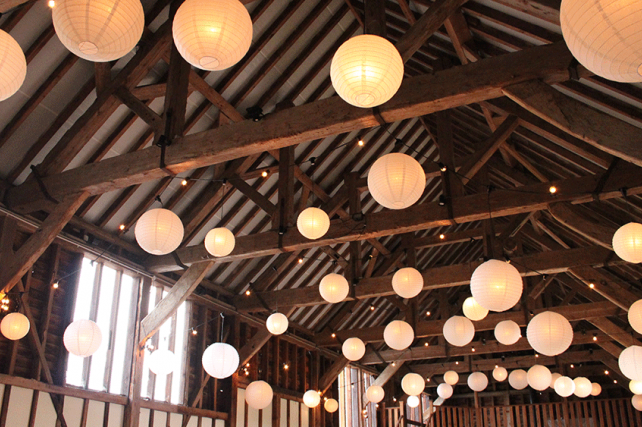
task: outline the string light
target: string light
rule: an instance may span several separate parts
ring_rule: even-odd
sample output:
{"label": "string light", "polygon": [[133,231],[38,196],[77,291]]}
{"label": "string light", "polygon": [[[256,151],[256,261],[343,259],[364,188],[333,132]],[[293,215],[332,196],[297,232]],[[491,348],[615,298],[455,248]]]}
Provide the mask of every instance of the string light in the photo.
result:
{"label": "string light", "polygon": [[373,305],[371,305],[370,308],[371,311],[374,311],[375,310],[375,306]]}
{"label": "string light", "polygon": [[429,345],[428,341],[427,343],[426,341],[424,344],[425,347],[428,347]]}
{"label": "string light", "polygon": [[617,384],[617,380],[613,380],[613,383],[616,384]]}
{"label": "string light", "polygon": [[595,287],[594,283],[589,283],[589,285],[588,285],[590,289],[594,289]]}
{"label": "string light", "polygon": [[427,316],[430,316],[431,314],[430,310],[429,312],[428,310],[426,313]]}
{"label": "string light", "polygon": [[55,2],[54,0],[50,0],[48,1],[48,5],[50,8],[54,8],[55,6]]}
{"label": "string light", "polygon": [[299,258],[298,261],[299,264],[302,264],[303,263],[303,259],[301,258]]}
{"label": "string light", "polygon": [[441,240],[445,239],[445,235],[444,234],[440,234],[439,237]]}
{"label": "string light", "polygon": [[336,338],[336,333],[332,333],[331,336],[332,338]]}
{"label": "string light", "polygon": [[125,224],[121,224],[119,227],[120,230],[123,231],[124,231],[126,227]]}
{"label": "string light", "polygon": [[554,186],[550,186],[549,189],[550,194],[552,194],[552,195],[557,193],[557,188]]}
{"label": "string light", "polygon": [[593,341],[597,341],[597,334],[594,334],[593,337]]}
{"label": "string light", "polygon": [[360,146],[364,146],[364,141],[361,139],[359,139],[358,144]]}
{"label": "string light", "polygon": [[447,170],[447,166],[444,164],[440,162],[439,161],[438,165],[441,172],[446,172]]}
{"label": "string light", "polygon": [[188,183],[189,182],[185,179],[184,178],[181,182],[182,186],[186,186]]}
{"label": "string light", "polygon": [[192,335],[196,336],[198,333],[196,329],[192,329]]}
{"label": "string light", "polygon": [[250,367],[250,363],[247,363],[246,366],[246,368],[249,368]]}
{"label": "string light", "polygon": [[575,367],[574,364],[571,364],[570,367],[572,369]]}
{"label": "string light", "polygon": [[261,175],[264,179],[265,178],[268,176],[269,172],[266,170],[262,172]]}
{"label": "string light", "polygon": [[58,289],[59,287],[59,282],[57,281],[52,284],[53,289]]}
{"label": "string light", "polygon": [[251,295],[251,291],[249,290],[250,289],[246,290],[245,294],[247,295],[245,296],[249,296]]}
{"label": "string light", "polygon": [[290,369],[289,368],[289,366],[287,363],[283,365],[283,369],[286,370]]}
{"label": "string light", "polygon": [[609,375],[609,371],[607,370],[605,370],[604,373],[605,375]]}

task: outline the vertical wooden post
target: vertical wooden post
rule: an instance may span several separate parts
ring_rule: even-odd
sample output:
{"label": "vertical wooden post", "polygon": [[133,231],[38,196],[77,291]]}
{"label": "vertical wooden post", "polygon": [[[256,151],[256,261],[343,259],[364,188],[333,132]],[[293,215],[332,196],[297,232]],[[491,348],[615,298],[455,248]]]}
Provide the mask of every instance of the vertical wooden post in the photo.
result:
{"label": "vertical wooden post", "polygon": [[375,35],[386,38],[386,23],[385,0],[365,0],[365,8],[364,33],[367,34]]}
{"label": "vertical wooden post", "polygon": [[[357,181],[360,175],[356,172],[350,172],[346,179],[348,188],[349,202],[349,214],[354,218],[361,213],[361,194],[357,186]],[[349,281],[351,285],[355,285],[358,282],[362,275],[362,263],[361,256],[362,248],[361,241],[350,242],[350,262]]]}
{"label": "vertical wooden post", "polygon": [[279,171],[278,192],[277,215],[273,215],[273,227],[277,229],[280,233],[284,233],[289,228],[294,227],[294,151],[294,147],[287,147],[279,150]]}

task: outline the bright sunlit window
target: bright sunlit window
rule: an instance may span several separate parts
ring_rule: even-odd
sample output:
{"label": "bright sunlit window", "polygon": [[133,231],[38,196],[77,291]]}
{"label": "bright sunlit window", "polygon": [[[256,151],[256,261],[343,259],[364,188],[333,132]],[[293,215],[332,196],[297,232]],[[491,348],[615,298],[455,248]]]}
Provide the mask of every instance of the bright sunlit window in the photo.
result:
{"label": "bright sunlit window", "polygon": [[376,405],[365,401],[364,395],[366,390],[375,380],[374,376],[357,368],[349,366],[342,371],[338,377],[339,387],[339,427],[377,427],[376,412]]}

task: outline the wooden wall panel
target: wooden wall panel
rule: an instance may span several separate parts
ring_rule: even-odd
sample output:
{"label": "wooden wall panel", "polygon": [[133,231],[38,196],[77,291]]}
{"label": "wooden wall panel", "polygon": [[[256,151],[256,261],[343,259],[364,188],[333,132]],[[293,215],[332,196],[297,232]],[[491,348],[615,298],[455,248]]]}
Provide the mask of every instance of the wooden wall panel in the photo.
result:
{"label": "wooden wall panel", "polygon": [[141,408],[139,416],[139,426],[144,427],[148,426],[149,425],[150,415],[150,410],[146,408]]}
{"label": "wooden wall panel", "polygon": [[280,408],[281,412],[280,417],[280,426],[277,427],[289,427],[288,424],[288,407],[287,400],[285,399],[280,399]]}
{"label": "wooden wall panel", "polygon": [[83,409],[83,400],[81,399],[70,397],[65,397],[64,400],[63,413],[68,427],[80,427],[81,420]]}
{"label": "wooden wall panel", "polygon": [[[169,413],[169,423],[170,427],[181,427],[182,425],[182,419],[183,419],[182,415],[178,414],[171,413],[170,415]],[[196,417],[191,417],[194,418]]]}
{"label": "wooden wall panel", "polygon": [[35,427],[54,427],[56,423],[57,415],[49,394],[44,392],[40,392],[38,399],[38,403],[36,411],[35,422]]}
{"label": "wooden wall panel", "polygon": [[28,427],[29,418],[30,416],[30,410],[33,393],[31,390],[18,387],[12,387],[9,400],[8,411],[6,426],[15,427]]}
{"label": "wooden wall panel", "polygon": [[262,422],[261,426],[264,427],[270,427],[272,424],[272,411],[273,405],[269,405],[268,407],[261,411],[262,413]]}
{"label": "wooden wall panel", "polygon": [[90,400],[88,406],[87,422],[87,426],[102,426],[104,418],[105,412],[105,402],[94,401]]}
{"label": "wooden wall panel", "polygon": [[290,422],[288,427],[300,427],[299,425],[300,409],[299,402],[293,401],[289,401],[290,409],[289,413],[290,415]]}
{"label": "wooden wall panel", "polygon": [[167,417],[167,413],[158,411],[154,411],[153,416],[153,425],[156,426],[166,426]]}
{"label": "wooden wall panel", "polygon": [[245,409],[246,405],[245,400],[245,390],[238,388],[237,408],[236,423],[237,423],[236,427],[245,427]]}

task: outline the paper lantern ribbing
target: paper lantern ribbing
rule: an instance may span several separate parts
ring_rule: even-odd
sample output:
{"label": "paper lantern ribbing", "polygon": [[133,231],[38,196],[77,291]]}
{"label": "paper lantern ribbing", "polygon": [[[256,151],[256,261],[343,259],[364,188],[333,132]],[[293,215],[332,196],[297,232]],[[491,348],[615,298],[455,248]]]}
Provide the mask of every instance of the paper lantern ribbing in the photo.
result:
{"label": "paper lantern ribbing", "polygon": [[591,381],[584,377],[578,377],[573,380],[575,384],[575,388],[574,393],[577,397],[584,398],[590,395],[592,390],[592,386]]}
{"label": "paper lantern ribbing", "polygon": [[505,381],[508,377],[508,373],[506,369],[502,367],[496,367],[493,371],[492,373],[493,377],[496,381],[501,382]]}
{"label": "paper lantern ribbing", "polygon": [[138,243],[143,250],[154,255],[164,255],[173,252],[179,246],[182,241],[184,233],[184,228],[180,219],[176,214],[169,210],[161,208],[146,211],[138,220],[135,227],[135,236]]}
{"label": "paper lantern ribbing", "polygon": [[625,376],[631,380],[642,381],[642,346],[630,346],[621,352],[618,360],[619,368]]}
{"label": "paper lantern ribbing", "polygon": [[204,246],[209,254],[216,257],[223,257],[229,255],[233,250],[235,246],[235,236],[230,230],[224,227],[217,227],[209,231],[206,235],[204,242]]}
{"label": "paper lantern ribbing", "polygon": [[570,377],[562,376],[555,381],[554,389],[557,394],[562,397],[568,397],[572,395],[575,391],[575,383]]}
{"label": "paper lantern ribbing", "polygon": [[334,55],[331,64],[330,75],[333,86],[338,95],[346,102],[357,107],[366,108],[372,108],[387,102],[399,90],[404,74],[404,66],[402,58],[394,45],[384,38],[374,35],[363,34],[353,37],[342,44]]}
{"label": "paper lantern ribbing", "polygon": [[467,298],[464,302],[462,306],[464,316],[473,321],[478,321],[484,319],[488,315],[489,311],[477,303],[472,296]]}
{"label": "paper lantern ribbing", "polygon": [[202,365],[205,371],[213,378],[222,379],[230,377],[238,368],[240,361],[238,351],[232,346],[225,343],[212,343],[205,351],[202,356]]}
{"label": "paper lantern ribbing", "polygon": [[443,327],[443,334],[447,342],[453,346],[462,347],[470,343],[474,337],[475,331],[473,324],[468,318],[461,316],[453,316],[446,321]]}
{"label": "paper lantern ribbing", "polygon": [[512,345],[516,343],[521,337],[521,329],[517,323],[511,320],[506,320],[498,323],[494,330],[494,335],[498,342],[504,345]]}
{"label": "paper lantern ribbing", "polygon": [[423,277],[419,271],[411,267],[399,269],[393,276],[392,281],[392,287],[396,294],[403,298],[414,298],[422,291],[424,282]]}
{"label": "paper lantern ribbing", "polygon": [[439,397],[445,400],[446,399],[450,398],[453,394],[453,387],[450,385],[445,383],[441,383],[437,388],[437,393]]}
{"label": "paper lantern ribbing", "polygon": [[600,384],[596,383],[592,383],[591,397],[592,396],[597,396],[602,393],[602,388]]}
{"label": "paper lantern ribbing", "polygon": [[530,320],[527,329],[527,339],[532,348],[539,353],[548,356],[555,356],[561,354],[569,348],[573,339],[573,330],[569,321],[562,315],[551,311],[547,311],[538,314]]}
{"label": "paper lantern ribbing", "polygon": [[[622,259],[628,262],[634,263],[638,263],[642,262],[642,224],[632,222],[620,227],[614,234],[612,241],[613,251]],[[641,67],[642,65],[642,55],[639,56]],[[641,78],[637,81],[642,81],[642,76],[638,76]],[[640,45],[642,48],[642,43]]]}
{"label": "paper lantern ribbing", "polygon": [[622,82],[642,82],[642,54],[642,39],[639,34],[637,24],[642,21],[642,6],[636,1],[604,0],[563,0],[560,9],[560,19],[562,32],[567,45],[574,56],[582,65],[597,75],[607,79]]}
{"label": "paper lantern ribbing", "polygon": [[535,365],[529,369],[527,373],[527,379],[528,383],[532,388],[536,390],[541,391],[548,389],[550,386],[552,378],[552,375],[550,371],[546,366],[540,365]]}
{"label": "paper lantern ribbing", "polygon": [[366,396],[368,401],[374,403],[378,403],[382,401],[385,396],[385,392],[383,388],[381,386],[373,385],[366,390]]}
{"label": "paper lantern ribbing", "polygon": [[163,349],[158,349],[151,353],[149,359],[148,364],[150,371],[159,376],[163,375],[167,375],[173,372],[176,365],[176,356],[172,351]]}
{"label": "paper lantern ribbing", "polygon": [[56,0],[55,6],[52,10],[52,18],[55,31],[63,45],[74,54],[84,59],[95,62],[106,62],[116,60],[124,56],[132,50],[140,40],[144,29],[145,19],[143,7],[139,0]]}
{"label": "paper lantern ribbing", "polygon": [[479,392],[485,390],[488,385],[488,378],[484,373],[480,372],[475,372],[469,375],[467,382],[472,391]]}
{"label": "paper lantern ribbing", "polygon": [[628,320],[632,328],[638,333],[642,333],[642,299],[633,303],[630,307],[628,313]]}
{"label": "paper lantern ribbing", "polygon": [[248,385],[245,391],[245,399],[249,406],[258,410],[266,408],[267,406],[271,404],[273,397],[273,391],[270,385],[264,381],[254,381]]}
{"label": "paper lantern ribbing", "polygon": [[389,323],[384,330],[384,342],[391,348],[397,350],[404,350],[410,346],[414,340],[414,330],[406,321],[396,320]]}
{"label": "paper lantern ribbing", "polygon": [[459,376],[457,372],[450,370],[445,373],[443,379],[444,377],[444,382],[451,385],[455,385],[457,384],[459,380]]}
{"label": "paper lantern ribbing", "polygon": [[406,208],[417,202],[423,193],[426,182],[425,172],[417,160],[403,153],[391,153],[378,158],[370,169],[367,177],[368,189],[372,197],[381,205],[389,209],[397,210]]}
{"label": "paper lantern ribbing", "polygon": [[72,322],[66,329],[63,336],[63,342],[67,350],[71,353],[77,356],[84,357],[90,356],[96,352],[100,346],[102,341],[102,334],[97,324],[90,320],[82,319]]}
{"label": "paper lantern ribbing", "polygon": [[418,395],[424,390],[425,386],[425,382],[422,376],[418,374],[414,373],[407,373],[402,379],[401,385],[404,392],[409,396]]}
{"label": "paper lantern ribbing", "polygon": [[297,229],[303,236],[311,240],[316,240],[325,235],[329,229],[330,225],[330,220],[328,214],[321,209],[314,207],[309,207],[302,211],[297,218]]}
{"label": "paper lantern ribbing", "polygon": [[304,393],[303,397],[303,401],[305,405],[309,408],[313,408],[317,407],[320,403],[320,396],[318,391],[314,390],[309,390]]}
{"label": "paper lantern ribbing", "polygon": [[407,405],[411,408],[415,408],[419,406],[420,401],[418,396],[409,396],[406,401]]}
{"label": "paper lantern ribbing", "polygon": [[187,62],[196,67],[204,70],[215,71],[227,69],[241,60],[247,52],[251,44],[253,32],[251,17],[243,4],[237,0],[186,0],[178,9],[175,16],[172,29],[174,42],[181,55]]}
{"label": "paper lantern ribbing", "polygon": [[349,290],[349,285],[345,277],[335,273],[331,273],[323,277],[319,285],[319,291],[322,298],[329,303],[337,303],[343,301],[348,296]]}
{"label": "paper lantern ribbing", "polygon": [[266,321],[266,327],[271,334],[276,335],[280,335],[286,332],[289,324],[288,318],[284,314],[276,312],[269,316]]}
{"label": "paper lantern ribbing", "polygon": [[0,101],[7,99],[16,93],[22,85],[26,76],[27,66],[24,53],[19,45],[11,35],[4,31],[0,30]]}
{"label": "paper lantern ribbing", "polygon": [[18,340],[26,336],[30,329],[30,323],[27,317],[20,313],[15,312],[6,315],[0,323],[0,331],[8,340]]}
{"label": "paper lantern ribbing", "polygon": [[480,306],[492,311],[501,312],[508,310],[517,304],[521,297],[523,289],[523,283],[520,275],[516,268],[507,262],[492,259],[485,262],[476,268],[471,278],[470,288],[472,295]]}
{"label": "paper lantern ribbing", "polygon": [[365,352],[365,345],[362,340],[356,337],[352,337],[345,340],[342,346],[342,352],[346,359],[352,361],[356,361],[360,359],[364,356]]}
{"label": "paper lantern ribbing", "polygon": [[629,382],[629,388],[632,393],[637,395],[638,394],[642,394],[642,381],[637,381],[633,380]]}
{"label": "paper lantern ribbing", "polygon": [[521,390],[527,387],[528,385],[527,372],[521,369],[513,370],[509,375],[508,379],[510,386],[517,390]]}
{"label": "paper lantern ribbing", "polygon": [[632,404],[634,408],[638,411],[642,411],[642,395],[634,395],[632,398]]}
{"label": "paper lantern ribbing", "polygon": [[324,404],[324,409],[329,413],[333,413],[337,411],[339,406],[337,400],[331,398],[327,400]]}

